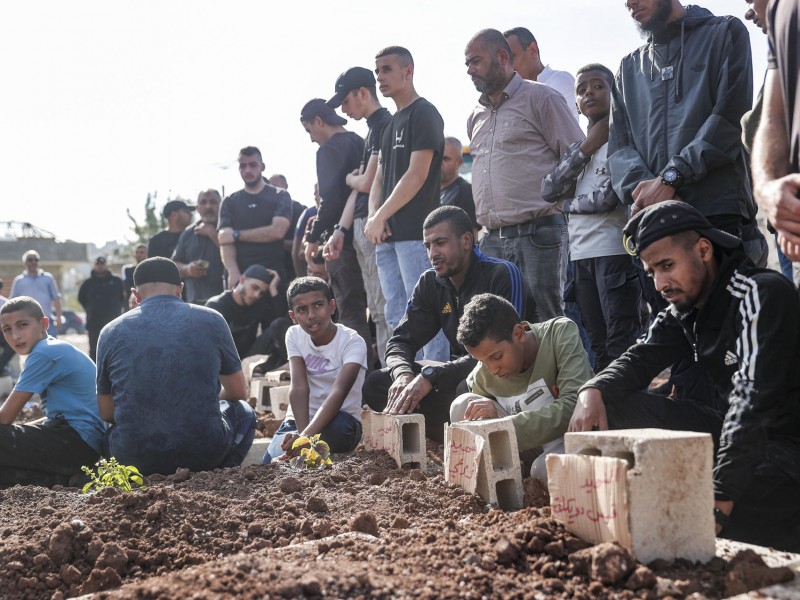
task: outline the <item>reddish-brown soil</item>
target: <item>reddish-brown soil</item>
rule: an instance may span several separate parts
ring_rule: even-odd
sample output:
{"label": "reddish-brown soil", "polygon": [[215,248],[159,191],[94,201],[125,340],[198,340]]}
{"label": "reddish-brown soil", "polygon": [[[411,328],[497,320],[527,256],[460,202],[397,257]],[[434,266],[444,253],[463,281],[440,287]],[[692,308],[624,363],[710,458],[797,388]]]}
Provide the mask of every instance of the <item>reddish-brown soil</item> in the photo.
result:
{"label": "reddish-brown soil", "polygon": [[[64,598],[105,590],[100,598],[261,598],[265,597],[398,598],[613,598],[720,597],[792,576],[787,569],[767,570],[757,557],[747,555],[730,562],[716,559],[707,564],[638,565],[626,551],[612,544],[589,548],[548,516],[549,509],[530,507],[514,513],[491,510],[477,498],[444,483],[441,473],[442,445],[431,445],[429,472],[397,468],[386,454],[360,451],[337,457],[333,470],[295,473],[283,465],[259,466],[148,478],[149,489],[126,495],[112,490],[85,496],[74,490],[19,487],[0,492],[0,598]],[[543,501],[546,491],[528,483],[526,499]]]}

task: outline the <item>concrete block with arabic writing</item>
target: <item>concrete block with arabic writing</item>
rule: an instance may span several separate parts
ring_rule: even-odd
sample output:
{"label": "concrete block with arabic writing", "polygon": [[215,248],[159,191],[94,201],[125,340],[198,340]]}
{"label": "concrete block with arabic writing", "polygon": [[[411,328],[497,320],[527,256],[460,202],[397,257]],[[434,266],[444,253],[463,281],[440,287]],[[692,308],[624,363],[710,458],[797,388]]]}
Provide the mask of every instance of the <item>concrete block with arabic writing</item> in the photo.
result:
{"label": "concrete block with arabic writing", "polygon": [[267,386],[267,389],[269,401],[269,409],[274,415],[276,419],[281,419],[285,418],[289,405],[289,395],[290,385],[279,385],[277,386]]}
{"label": "concrete block with arabic writing", "polygon": [[413,414],[394,415],[379,413],[369,410],[362,410],[363,444],[367,450],[385,450],[392,456],[399,467],[408,464],[415,466],[424,471],[427,466],[424,417],[420,414]]}
{"label": "concrete block with arabic writing", "polygon": [[515,510],[522,508],[523,494],[520,460],[515,430],[512,423],[507,419],[491,419],[475,421],[461,421],[453,424],[445,429],[445,477],[447,481],[458,483],[467,490],[479,494],[486,502],[507,510]]}
{"label": "concrete block with arabic writing", "polygon": [[546,458],[553,516],[565,522],[568,529],[583,537],[587,530],[595,530],[595,537],[585,538],[593,542],[616,540],[630,549],[640,562],[648,563],[656,559],[673,560],[679,558],[705,562],[715,555],[715,529],[713,515],[713,443],[710,434],[656,429],[632,429],[627,430],[568,433],[565,437],[566,456],[551,455]]}

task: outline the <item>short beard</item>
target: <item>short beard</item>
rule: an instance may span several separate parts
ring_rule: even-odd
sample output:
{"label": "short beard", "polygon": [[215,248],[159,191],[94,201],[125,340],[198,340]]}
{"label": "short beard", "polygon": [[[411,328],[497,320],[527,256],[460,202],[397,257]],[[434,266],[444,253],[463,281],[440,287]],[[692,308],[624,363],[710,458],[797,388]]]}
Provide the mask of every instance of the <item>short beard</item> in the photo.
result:
{"label": "short beard", "polygon": [[501,65],[495,58],[491,64],[489,69],[484,77],[472,82],[473,83],[477,91],[483,94],[490,94],[502,90],[505,82],[505,79]]}
{"label": "short beard", "polygon": [[652,34],[661,32],[665,29],[672,10],[672,5],[670,0],[658,0],[655,12],[649,21],[643,24],[636,22],[638,30],[642,38],[647,39]]}

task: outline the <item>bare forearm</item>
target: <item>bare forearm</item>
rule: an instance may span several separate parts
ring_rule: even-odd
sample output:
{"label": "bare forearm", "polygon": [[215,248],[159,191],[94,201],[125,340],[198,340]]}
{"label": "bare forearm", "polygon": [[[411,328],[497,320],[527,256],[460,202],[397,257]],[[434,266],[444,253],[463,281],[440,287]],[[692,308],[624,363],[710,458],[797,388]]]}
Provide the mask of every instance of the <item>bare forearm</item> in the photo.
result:
{"label": "bare forearm", "polygon": [[307,387],[291,386],[289,394],[289,400],[295,420],[297,430],[301,432],[305,430],[309,423],[309,390]]}
{"label": "bare forearm", "polygon": [[236,248],[234,244],[222,244],[220,248],[221,259],[226,269],[229,273],[239,273]]}
{"label": "bare forearm", "polygon": [[368,205],[369,215],[371,216],[375,214],[383,202],[383,190],[382,192],[383,181],[382,168],[379,168],[373,181],[371,187]]}
{"label": "bare forearm", "polygon": [[348,198],[342,213],[338,221],[339,224],[349,229],[351,228],[354,220],[355,205],[356,197],[358,192],[354,189]]}

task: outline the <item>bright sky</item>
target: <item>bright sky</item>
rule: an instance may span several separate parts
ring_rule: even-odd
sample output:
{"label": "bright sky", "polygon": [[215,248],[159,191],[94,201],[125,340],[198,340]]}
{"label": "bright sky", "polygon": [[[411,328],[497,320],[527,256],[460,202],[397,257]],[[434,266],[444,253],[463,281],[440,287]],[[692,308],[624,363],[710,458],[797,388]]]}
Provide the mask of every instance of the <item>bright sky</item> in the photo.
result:
{"label": "bright sky", "polygon": [[[465,123],[478,97],[463,66],[465,44],[480,28],[526,26],[536,35],[545,64],[573,73],[588,62],[602,62],[616,72],[621,57],[643,44],[621,0],[535,0],[531,2],[438,2],[415,0],[399,2],[321,1],[289,2],[186,0],[123,2],[115,0],[44,0],[6,4],[0,29],[3,87],[0,97],[0,170],[4,192],[0,220],[27,221],[56,234],[58,238],[97,243],[133,238],[125,208],[141,219],[146,193],[156,191],[159,209],[170,195],[195,199],[199,191],[213,186],[229,194],[242,186],[235,163],[239,147],[255,145],[261,148],[268,174],[285,173],[292,197],[307,205],[312,203],[315,149],[299,122],[300,107],[312,97],[330,98],[338,74],[354,65],[374,68],[374,54],[387,45],[404,45],[414,54],[416,90],[436,105],[445,120],[445,133],[466,140]],[[766,66],[766,41],[761,32],[748,22],[754,53],[754,78],[759,86]],[[743,17],[746,1],[708,0],[700,4],[715,13]],[[366,124],[350,122],[347,126],[364,135]],[[383,102],[394,113],[392,100]]]}

